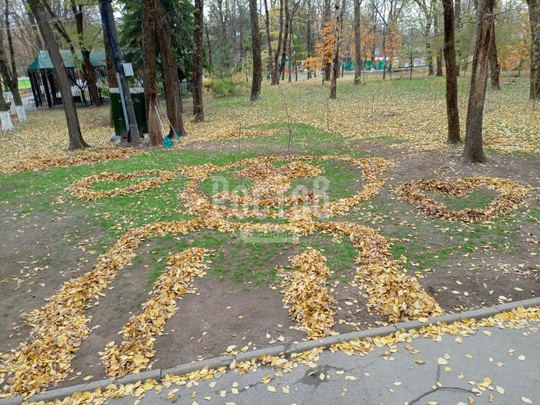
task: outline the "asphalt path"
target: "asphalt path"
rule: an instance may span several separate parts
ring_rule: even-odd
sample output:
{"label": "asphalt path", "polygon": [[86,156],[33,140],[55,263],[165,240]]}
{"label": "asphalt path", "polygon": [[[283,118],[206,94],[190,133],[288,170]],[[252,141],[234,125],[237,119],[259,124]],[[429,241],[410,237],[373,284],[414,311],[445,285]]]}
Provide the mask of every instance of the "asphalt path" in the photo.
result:
{"label": "asphalt path", "polygon": [[[387,404],[427,404],[432,405],[461,404],[540,404],[540,344],[539,323],[534,323],[523,329],[480,328],[473,336],[443,335],[439,342],[429,338],[414,338],[409,342],[396,344],[392,349],[385,346],[363,355],[353,355],[325,350],[309,365],[300,364],[289,373],[277,373],[273,367],[259,366],[257,370],[242,374],[228,371],[219,378],[194,382],[188,389],[188,385],[164,387],[159,394],[152,390],[147,392],[139,403],[147,405],[170,404],[307,404],[366,404],[370,405]],[[135,400],[132,396],[106,400],[111,405],[133,405]]]}

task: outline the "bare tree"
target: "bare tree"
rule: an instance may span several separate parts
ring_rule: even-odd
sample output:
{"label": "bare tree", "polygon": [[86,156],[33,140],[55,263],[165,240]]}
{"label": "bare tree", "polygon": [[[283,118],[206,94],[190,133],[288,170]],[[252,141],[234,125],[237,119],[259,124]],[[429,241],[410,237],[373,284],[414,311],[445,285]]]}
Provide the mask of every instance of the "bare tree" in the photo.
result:
{"label": "bare tree", "polygon": [[82,149],[90,146],[84,140],[81,132],[77,113],[71,92],[70,81],[66,70],[57,44],[55,40],[53,32],[49,23],[50,14],[47,13],[42,0],[27,0],[30,8],[38,24],[40,31],[54,67],[54,71],[58,82],[63,104],[68,128],[69,138],[69,150]]}
{"label": "bare tree", "polygon": [[447,142],[453,144],[461,142],[460,135],[458,96],[457,73],[458,68],[456,63],[455,46],[454,13],[453,0],[443,0],[444,28],[444,54],[446,66],[446,98],[448,129],[448,135]]}
{"label": "bare tree", "polygon": [[257,0],[250,0],[249,4],[250,8],[252,43],[253,67],[253,74],[250,101],[254,101],[260,98],[262,79],[262,66],[261,51],[260,34],[258,18]]}
{"label": "bare tree", "polygon": [[479,0],[478,3],[476,29],[476,40],[472,66],[470,91],[467,114],[465,146],[462,157],[465,163],[480,163],[485,162],[486,158],[483,149],[482,130],[484,105],[488,73],[489,51],[494,28],[494,18],[493,9],[495,0]]}
{"label": "bare tree", "polygon": [[204,122],[203,94],[203,38],[204,8],[204,0],[195,0],[194,19],[193,46],[193,65],[192,86],[194,122]]}

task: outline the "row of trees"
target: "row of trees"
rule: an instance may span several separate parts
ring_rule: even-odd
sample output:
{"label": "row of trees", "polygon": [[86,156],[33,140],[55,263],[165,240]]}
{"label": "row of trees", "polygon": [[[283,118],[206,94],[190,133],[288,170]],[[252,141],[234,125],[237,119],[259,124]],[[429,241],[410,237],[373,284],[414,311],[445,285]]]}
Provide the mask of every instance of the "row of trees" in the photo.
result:
{"label": "row of trees", "polygon": [[[336,98],[340,63],[354,63],[355,84],[361,84],[362,65],[369,60],[371,66],[382,60],[383,79],[390,78],[395,64],[412,66],[417,58],[423,58],[429,75],[443,75],[443,60],[446,66],[449,127],[449,142],[456,142],[460,140],[456,103],[457,97],[456,76],[468,69],[472,62],[472,81],[466,140],[470,129],[480,125],[488,66],[491,70],[492,86],[498,88],[498,75],[502,67],[519,71],[528,64],[531,72],[530,98],[535,99],[539,96],[540,72],[540,37],[538,0],[527,0],[527,7],[518,0],[495,4],[494,0],[443,0],[442,4],[434,0],[209,0],[194,0],[195,4],[174,0],[119,0],[117,4],[121,6],[120,38],[126,51],[126,58],[134,64],[143,80],[150,114],[155,110],[155,99],[160,83],[164,84],[168,116],[175,131],[184,135],[179,80],[192,78],[195,121],[203,121],[202,85],[203,67],[209,76],[225,78],[233,74],[253,72],[251,100],[259,98],[261,80],[265,71],[273,85],[279,85],[289,69],[288,81],[292,80],[291,71],[299,68],[298,59],[310,78],[321,72],[323,82],[330,81],[330,98]],[[122,52],[109,47],[110,35],[99,35],[102,19],[98,13],[99,7],[111,6],[111,0],[26,0],[31,12],[25,18],[13,17],[13,9],[21,10],[21,0],[5,0],[5,24],[15,24],[19,42],[35,43],[34,48],[41,48],[40,36],[36,35],[36,21],[47,49],[68,46],[73,52],[78,48],[88,54],[91,49],[106,46],[111,56]],[[85,60],[80,69],[91,88],[94,81]],[[70,148],[85,147],[84,140],[70,144]],[[115,74],[111,65],[109,79],[114,82]],[[151,136],[154,145],[160,142],[159,136]],[[476,155],[471,160],[483,160],[483,154]],[[100,101],[91,97],[96,106]]]}

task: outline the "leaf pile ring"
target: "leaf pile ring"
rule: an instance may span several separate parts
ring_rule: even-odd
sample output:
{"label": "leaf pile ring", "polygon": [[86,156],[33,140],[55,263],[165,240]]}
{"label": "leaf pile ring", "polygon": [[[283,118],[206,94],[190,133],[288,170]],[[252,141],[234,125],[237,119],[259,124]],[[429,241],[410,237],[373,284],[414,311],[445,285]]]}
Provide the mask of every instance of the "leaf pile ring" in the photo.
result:
{"label": "leaf pile ring", "polygon": [[[133,194],[155,188],[161,184],[175,179],[175,174],[169,171],[153,169],[154,170],[140,170],[129,173],[101,173],[80,179],[68,187],[68,191],[74,196],[86,201],[123,195]],[[93,184],[100,181],[118,181],[132,179],[150,175],[157,175],[159,176],[133,184],[126,187],[103,191],[94,191],[90,189]]]}
{"label": "leaf pile ring", "polygon": [[[510,180],[480,176],[461,178],[449,181],[442,181],[435,179],[422,179],[405,183],[396,189],[396,194],[427,214],[451,221],[473,222],[487,220],[493,217],[499,217],[513,210],[524,203],[528,193],[528,188]],[[485,209],[465,209],[458,211],[449,209],[446,205],[426,196],[424,192],[432,192],[451,195],[457,197],[465,196],[481,187],[497,191],[498,195]]]}

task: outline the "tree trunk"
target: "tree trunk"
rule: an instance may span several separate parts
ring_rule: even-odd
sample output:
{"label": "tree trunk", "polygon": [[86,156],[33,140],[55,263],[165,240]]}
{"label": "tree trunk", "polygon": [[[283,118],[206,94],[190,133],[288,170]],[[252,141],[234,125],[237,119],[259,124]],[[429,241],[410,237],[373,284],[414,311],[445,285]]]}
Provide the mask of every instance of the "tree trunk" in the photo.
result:
{"label": "tree trunk", "polygon": [[61,56],[51,28],[49,24],[49,17],[46,13],[42,3],[38,0],[27,0],[30,8],[38,24],[42,36],[54,67],[54,73],[59,84],[61,96],[67,123],[69,136],[69,150],[82,149],[89,146],[84,140],[81,132],[77,113],[71,92],[70,81]]}
{"label": "tree trunk", "polygon": [[461,141],[460,132],[458,98],[457,69],[455,50],[455,40],[454,19],[453,0],[443,0],[444,22],[444,53],[446,68],[446,102],[447,110],[448,132],[447,142],[451,144],[455,144]]}
{"label": "tree trunk", "polygon": [[330,90],[330,99],[336,99],[337,95],[337,78],[339,74],[339,50],[340,28],[340,10],[339,0],[335,0],[335,16],[334,39],[333,66]]}
{"label": "tree trunk", "polygon": [[208,25],[207,24],[205,25],[206,29],[206,36],[208,51],[208,63],[210,68],[210,72],[209,73],[211,77],[213,75],[213,71],[212,52],[211,44],[210,42],[208,29]]}
{"label": "tree trunk", "polygon": [[[112,55],[112,51],[107,32],[103,29],[103,38],[106,56],[106,67],[107,83],[110,88],[118,88],[118,83],[114,66]],[[112,127],[114,126],[114,122],[112,110],[112,103],[109,108],[109,126]],[[102,3],[100,0],[99,5],[101,15],[104,12]]]}
{"label": "tree trunk", "polygon": [[471,76],[471,81],[466,126],[466,132],[465,145],[462,157],[464,162],[471,163],[477,162],[480,163],[485,162],[486,158],[483,150],[482,131],[484,105],[488,73],[489,51],[492,36],[494,28],[494,17],[493,12],[494,4],[494,0],[479,0],[478,3],[475,52],[474,52]]}
{"label": "tree trunk", "polygon": [[[272,74],[271,85],[279,85],[279,68],[278,64],[279,60],[279,54],[281,50],[283,38],[283,31],[284,23],[283,25],[284,0],[279,0],[280,4],[279,30],[278,39],[278,44],[274,58],[274,64],[272,68]],[[284,63],[284,61],[281,62]]]}
{"label": "tree trunk", "polygon": [[529,18],[531,33],[531,45],[530,58],[531,62],[530,73],[530,99],[533,100],[540,98],[540,5],[539,0],[527,0],[529,11]]}
{"label": "tree trunk", "polygon": [[360,11],[362,0],[354,0],[354,42],[355,58],[354,65],[355,63],[354,85],[360,85],[361,83],[362,58],[361,51],[361,34],[360,30],[361,18],[361,13]]}
{"label": "tree trunk", "polygon": [[496,41],[495,29],[493,29],[493,34],[491,38],[490,50],[489,57],[490,70],[491,90],[501,90],[500,83],[500,73],[501,67],[498,61],[498,54],[497,50]]}
{"label": "tree trunk", "polygon": [[261,51],[260,34],[258,17],[257,0],[250,0],[249,5],[250,9],[252,44],[253,66],[253,75],[250,102],[259,99],[261,90],[262,78],[262,64]]}
{"label": "tree trunk", "polygon": [[167,112],[168,118],[172,126],[171,131],[176,131],[178,135],[183,136],[187,135],[183,123],[182,115],[183,109],[182,104],[180,84],[177,64],[174,55],[172,47],[169,25],[164,7],[160,0],[156,0],[156,13],[157,31],[160,49],[161,60],[166,92],[165,93],[167,104]]}
{"label": "tree trunk", "polygon": [[268,58],[268,70],[271,77],[273,68],[272,69],[273,64],[273,60],[272,45],[270,29],[270,20],[267,0],[264,0],[265,20],[265,24],[267,40]]}
{"label": "tree trunk", "polygon": [[[326,51],[329,46],[329,42],[332,38],[332,36],[327,34],[326,36],[323,32],[323,58],[324,56],[323,65],[324,70],[323,75],[323,81],[330,81],[331,77],[331,70],[332,64],[333,54],[329,57],[327,56]],[[330,0],[324,0],[323,23],[323,27],[326,28],[330,25],[331,13],[330,8],[331,8],[330,4]]]}
{"label": "tree trunk", "polygon": [[5,0],[5,28],[7,35],[8,48],[10,56],[11,70],[10,80],[5,79],[9,89],[11,91],[16,108],[18,117],[20,123],[28,121],[22,99],[18,87],[18,76],[16,64],[16,59],[11,28],[9,12],[9,0]]}
{"label": "tree trunk", "polygon": [[287,49],[289,30],[290,11],[289,8],[289,0],[284,0],[285,8],[285,24],[283,40],[282,47],[281,68],[280,70],[281,80],[284,80],[285,69],[286,67]]}
{"label": "tree trunk", "polygon": [[203,94],[203,38],[204,34],[203,30],[204,16],[204,0],[195,0],[194,19],[193,44],[193,65],[192,86],[194,122],[204,122]]}
{"label": "tree trunk", "polygon": [[157,81],[156,46],[156,7],[155,0],[143,0],[141,5],[142,11],[142,51],[144,71],[143,82],[146,104],[145,102],[146,109],[145,114],[147,119],[150,144],[152,146],[160,146],[163,142],[163,136],[162,131],[155,108],[157,107]]}

